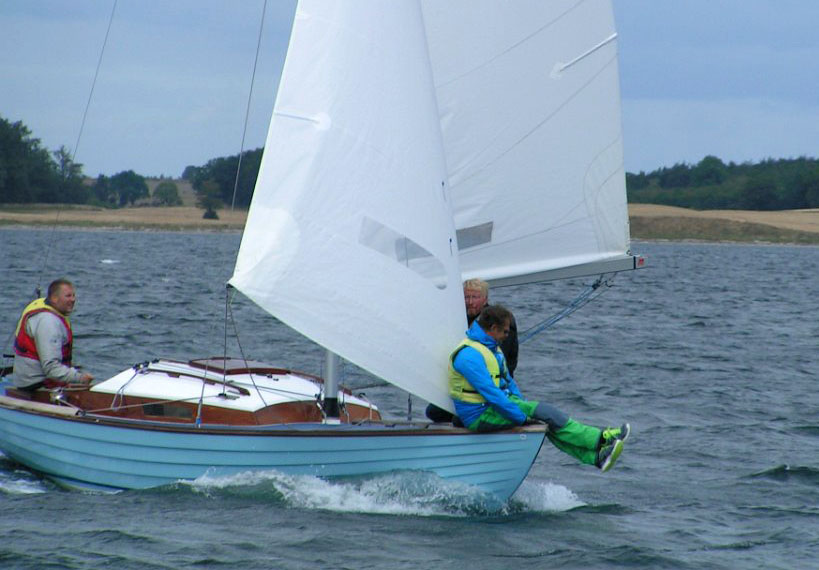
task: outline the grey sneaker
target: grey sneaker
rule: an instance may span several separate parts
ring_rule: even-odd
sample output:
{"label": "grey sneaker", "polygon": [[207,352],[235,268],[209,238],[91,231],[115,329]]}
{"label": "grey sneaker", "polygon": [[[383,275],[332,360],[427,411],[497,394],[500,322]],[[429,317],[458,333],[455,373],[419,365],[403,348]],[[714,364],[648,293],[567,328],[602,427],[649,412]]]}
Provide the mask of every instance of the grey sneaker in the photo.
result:
{"label": "grey sneaker", "polygon": [[622,452],[624,444],[622,439],[614,439],[614,443],[602,447],[598,453],[596,466],[604,473],[611,469],[614,465]]}
{"label": "grey sneaker", "polygon": [[602,432],[601,441],[603,446],[611,444],[615,439],[623,441],[626,441],[630,434],[630,423],[624,423],[620,428],[605,428]]}

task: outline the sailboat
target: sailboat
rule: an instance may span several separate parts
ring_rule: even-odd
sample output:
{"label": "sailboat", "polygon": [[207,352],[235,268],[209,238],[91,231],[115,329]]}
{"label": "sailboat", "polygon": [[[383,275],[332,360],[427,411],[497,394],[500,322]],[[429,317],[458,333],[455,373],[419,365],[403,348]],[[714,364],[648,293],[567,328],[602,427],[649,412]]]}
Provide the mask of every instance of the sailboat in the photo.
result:
{"label": "sailboat", "polygon": [[508,5],[492,1],[301,0],[298,5],[257,182],[229,287],[328,351],[323,378],[266,364],[225,357],[174,361],[159,359],[136,365],[89,388],[36,392],[30,397],[10,387],[0,399],[0,449],[7,456],[65,486],[106,490],[146,488],[204,476],[264,470],[332,478],[407,470],[429,472],[454,483],[468,485],[506,501],[524,480],[545,439],[546,427],[533,424],[481,435],[449,424],[384,420],[376,405],[337,386],[340,358],[423,400],[452,411],[447,389],[447,358],[466,328],[461,280],[478,275],[496,286],[601,274],[638,268],[643,259],[630,253],[620,120],[616,43],[611,6],[607,0],[528,1]]}

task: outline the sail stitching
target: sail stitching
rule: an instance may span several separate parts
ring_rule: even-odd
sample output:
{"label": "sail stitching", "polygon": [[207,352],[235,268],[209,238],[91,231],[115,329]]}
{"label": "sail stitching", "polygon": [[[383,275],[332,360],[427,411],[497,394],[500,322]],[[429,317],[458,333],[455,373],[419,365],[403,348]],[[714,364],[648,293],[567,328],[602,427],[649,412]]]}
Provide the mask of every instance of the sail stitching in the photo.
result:
{"label": "sail stitching", "polygon": [[[551,113],[545,117],[532,128],[515,141],[499,154],[459,182],[454,184],[450,182],[451,187],[457,187],[459,184],[474,178],[508,154],[525,140],[538,131],[561,111],[583,91],[596,80],[605,71],[617,60],[616,52],[613,57],[596,73]],[[465,170],[470,164],[460,167],[459,171]],[[454,178],[454,172],[450,174],[450,181]],[[477,157],[481,153],[476,153]]]}
{"label": "sail stitching", "polygon": [[527,42],[558,22],[568,14],[578,8],[584,2],[579,2],[562,13],[536,30],[500,52],[494,56],[457,76],[443,83],[436,85],[436,89],[440,87],[444,87],[461,79],[488,65]]}

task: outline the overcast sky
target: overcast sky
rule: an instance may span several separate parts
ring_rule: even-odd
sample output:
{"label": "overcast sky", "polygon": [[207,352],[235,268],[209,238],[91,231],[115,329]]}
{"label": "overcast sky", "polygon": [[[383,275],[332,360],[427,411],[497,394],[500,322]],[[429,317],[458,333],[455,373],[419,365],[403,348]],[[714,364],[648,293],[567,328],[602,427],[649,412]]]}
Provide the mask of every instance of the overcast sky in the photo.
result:
{"label": "overcast sky", "polygon": [[[211,158],[237,154],[242,145],[243,130],[261,16],[263,0],[119,0],[83,132],[80,128],[114,0],[0,0],[0,116],[11,121],[22,120],[49,150],[64,145],[73,150],[87,175],[113,174],[130,168],[143,175],[179,176],[187,165],[201,165]],[[819,0],[613,0],[619,40],[626,170],[647,171],[681,162],[696,163],[708,154],[736,162],[819,155]],[[263,145],[294,9],[294,0],[268,0],[244,149],[258,148]]]}

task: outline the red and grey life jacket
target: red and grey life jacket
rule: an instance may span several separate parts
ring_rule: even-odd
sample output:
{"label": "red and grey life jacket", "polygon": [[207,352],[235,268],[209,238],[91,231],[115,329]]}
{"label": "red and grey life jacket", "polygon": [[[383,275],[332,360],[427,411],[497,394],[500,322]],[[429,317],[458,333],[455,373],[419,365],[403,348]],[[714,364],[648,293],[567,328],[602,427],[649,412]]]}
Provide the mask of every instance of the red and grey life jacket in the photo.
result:
{"label": "red and grey life jacket", "polygon": [[40,360],[35,341],[26,331],[26,324],[28,320],[32,315],[46,311],[49,311],[58,317],[67,331],[67,343],[63,344],[62,349],[62,357],[61,362],[67,366],[71,366],[73,339],[73,335],[69,319],[64,315],[46,303],[46,298],[40,298],[33,301],[26,306],[17,325],[15,333],[15,341],[14,346],[16,355],[27,358]]}

